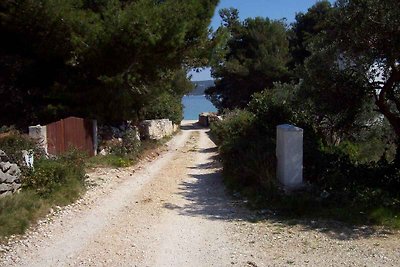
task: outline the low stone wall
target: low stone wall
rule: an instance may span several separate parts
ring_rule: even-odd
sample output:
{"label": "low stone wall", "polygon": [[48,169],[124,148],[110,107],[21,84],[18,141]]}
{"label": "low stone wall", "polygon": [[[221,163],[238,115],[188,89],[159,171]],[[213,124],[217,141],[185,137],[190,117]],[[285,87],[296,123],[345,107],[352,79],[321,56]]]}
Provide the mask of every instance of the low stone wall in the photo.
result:
{"label": "low stone wall", "polygon": [[208,127],[210,124],[210,123],[221,120],[221,119],[216,113],[208,112],[204,112],[199,114],[199,119],[198,121],[200,125],[204,127]]}
{"label": "low stone wall", "polygon": [[21,185],[20,177],[21,175],[21,171],[17,164],[9,163],[7,155],[3,152],[5,151],[0,150],[0,197],[13,194],[14,193],[20,189]]}
{"label": "low stone wall", "polygon": [[166,119],[160,119],[158,120],[147,120],[143,121],[140,125],[140,133],[142,138],[155,140],[159,140],[167,136],[171,136],[174,132],[175,128],[173,124],[170,120]]}

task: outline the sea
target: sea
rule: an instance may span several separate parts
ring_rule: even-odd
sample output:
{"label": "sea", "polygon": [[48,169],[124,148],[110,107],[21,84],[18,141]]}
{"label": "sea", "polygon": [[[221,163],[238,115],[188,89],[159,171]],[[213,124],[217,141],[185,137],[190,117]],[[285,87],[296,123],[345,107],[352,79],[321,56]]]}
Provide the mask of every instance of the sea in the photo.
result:
{"label": "sea", "polygon": [[205,112],[217,112],[217,110],[213,104],[204,96],[206,95],[185,95],[182,99],[182,103],[184,106],[184,120],[197,120],[200,113]]}

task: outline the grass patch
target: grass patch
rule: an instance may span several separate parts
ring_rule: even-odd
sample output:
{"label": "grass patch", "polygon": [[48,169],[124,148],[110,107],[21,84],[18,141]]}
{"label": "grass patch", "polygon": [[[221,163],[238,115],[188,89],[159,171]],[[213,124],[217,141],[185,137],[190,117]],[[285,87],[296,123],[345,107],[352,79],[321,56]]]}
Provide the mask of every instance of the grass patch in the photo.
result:
{"label": "grass patch", "polygon": [[86,162],[86,166],[89,168],[100,167],[118,167],[116,168],[122,167],[126,167],[130,166],[134,164],[133,160],[129,158],[124,156],[120,156],[112,154],[108,154],[110,155],[98,155],[94,157],[89,158]]}
{"label": "grass patch", "polygon": [[42,159],[36,161],[34,170],[27,173],[23,180],[23,187],[20,193],[0,198],[0,241],[4,241],[8,236],[18,234],[23,234],[27,228],[33,224],[40,218],[48,214],[50,209],[55,206],[63,206],[71,203],[77,199],[85,190],[85,178],[83,158],[77,152],[72,152],[65,155],[56,160]]}
{"label": "grass patch", "polygon": [[70,180],[55,190],[46,197],[44,197],[34,190],[28,189],[14,195],[5,197],[0,199],[0,241],[4,241],[7,236],[18,234],[23,234],[27,228],[33,224],[39,219],[47,215],[52,207],[57,206],[63,206],[69,204],[77,199],[84,190],[84,187],[82,183],[76,180]]}

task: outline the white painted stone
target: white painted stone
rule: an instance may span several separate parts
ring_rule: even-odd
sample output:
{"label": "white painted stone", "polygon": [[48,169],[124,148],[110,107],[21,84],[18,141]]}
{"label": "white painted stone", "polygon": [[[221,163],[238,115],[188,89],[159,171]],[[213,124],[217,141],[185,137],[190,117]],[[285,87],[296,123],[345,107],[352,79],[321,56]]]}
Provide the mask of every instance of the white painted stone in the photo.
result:
{"label": "white painted stone", "polygon": [[303,129],[287,124],[277,126],[277,144],[276,148],[277,164],[277,177],[279,182],[287,189],[295,189],[301,187],[303,183]]}
{"label": "white painted stone", "polygon": [[98,127],[97,120],[93,120],[92,122],[93,126],[93,144],[94,154],[96,157],[97,153],[99,141],[98,138]]}
{"label": "white painted stone", "polygon": [[43,148],[47,155],[48,151],[47,136],[47,127],[45,126],[38,125],[36,126],[30,126],[29,129],[29,136],[38,142],[39,145]]}

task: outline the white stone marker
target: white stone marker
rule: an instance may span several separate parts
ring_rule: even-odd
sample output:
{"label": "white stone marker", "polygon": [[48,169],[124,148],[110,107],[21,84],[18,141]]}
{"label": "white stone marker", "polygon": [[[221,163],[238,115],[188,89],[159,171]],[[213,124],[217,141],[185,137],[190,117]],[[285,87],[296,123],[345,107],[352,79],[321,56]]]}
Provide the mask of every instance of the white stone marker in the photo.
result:
{"label": "white stone marker", "polygon": [[30,126],[29,129],[29,136],[37,141],[39,144],[44,150],[46,154],[48,153],[47,134],[47,127],[45,126],[38,125],[36,126]]}
{"label": "white stone marker", "polygon": [[289,190],[298,188],[302,186],[303,180],[303,129],[287,124],[282,125],[277,125],[277,142],[276,146],[277,166],[277,176],[278,180],[284,187],[284,188]]}

